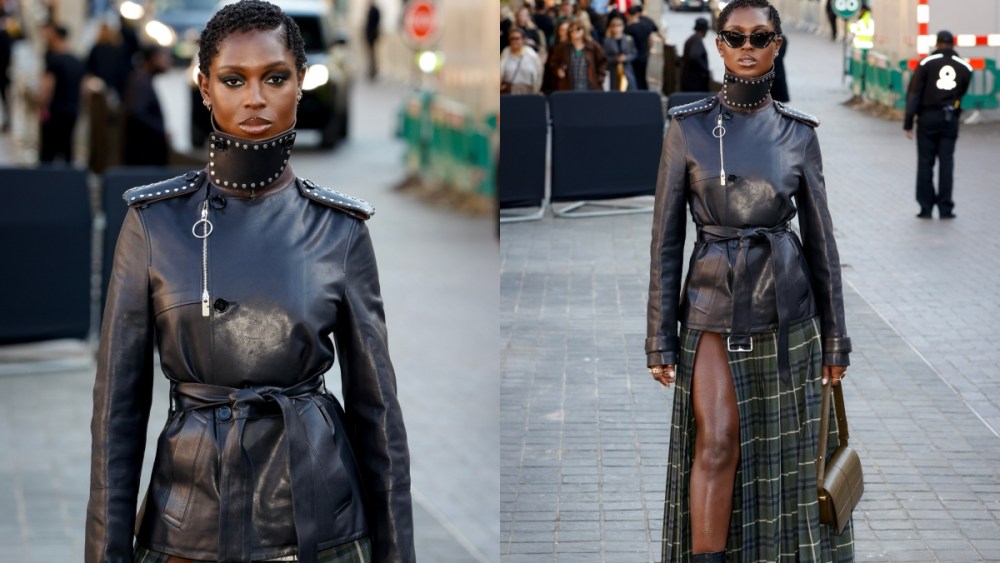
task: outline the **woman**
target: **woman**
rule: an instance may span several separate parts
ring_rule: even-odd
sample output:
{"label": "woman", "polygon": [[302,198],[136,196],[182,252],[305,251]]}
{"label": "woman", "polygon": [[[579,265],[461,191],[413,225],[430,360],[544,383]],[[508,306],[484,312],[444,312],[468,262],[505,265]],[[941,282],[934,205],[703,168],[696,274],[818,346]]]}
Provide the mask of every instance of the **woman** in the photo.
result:
{"label": "woman", "polygon": [[627,91],[636,90],[636,83],[635,76],[632,66],[632,61],[636,59],[637,52],[633,38],[624,33],[625,25],[624,17],[619,14],[609,19],[608,34],[604,42],[604,51],[609,60],[613,61],[610,74],[611,91]]}
{"label": "woman", "polygon": [[516,11],[515,27],[522,29],[525,45],[533,49],[543,61],[547,54],[547,44],[545,36],[536,25],[532,17],[531,11],[527,5],[523,5]]}
{"label": "woman", "polygon": [[[718,96],[673,109],[661,161],[655,204],[646,350],[651,375],[666,387],[676,382],[673,411],[662,549],[664,561],[724,562],[728,555],[742,561],[853,561],[853,535],[850,523],[841,535],[819,522],[815,473],[822,385],[839,383],[849,363],[850,342],[845,328],[839,259],[826,198],[815,119],[771,100],[769,92],[774,60],[782,41],[780,15],[764,0],[734,0],[720,13],[717,47],[726,67],[724,86]],[[681,281],[686,205],[690,206],[698,234],[682,294]],[[829,451],[838,445],[836,425],[830,425]],[[797,213],[801,243],[788,224]]]}
{"label": "woman", "polygon": [[542,92],[547,95],[554,91],[559,80],[557,73],[557,69],[553,64],[553,60],[552,53],[557,49],[559,45],[564,43],[569,42],[569,30],[570,22],[565,20],[556,25],[555,40],[549,48],[549,56],[545,59],[543,79],[541,88]]}
{"label": "woman", "polygon": [[508,32],[509,46],[500,54],[501,94],[527,94],[538,93],[541,87],[544,66],[538,56],[531,47],[525,45],[525,35],[522,29],[515,27]]}
{"label": "woman", "polygon": [[[103,322],[94,399],[92,477],[86,536],[86,562],[288,561],[341,562],[414,562],[407,443],[390,360],[374,252],[365,222],[373,209],[366,203],[296,177],[288,163],[295,137],[296,108],[306,68],[303,39],[295,22],[274,5],[258,0],[244,0],[221,9],[208,23],[200,38],[198,84],[216,130],[210,135],[209,164],[204,170],[125,192],[130,208],[119,236]],[[149,489],[137,517],[136,503],[151,397],[154,335],[163,372],[171,383],[171,409],[159,440]],[[322,375],[334,364],[332,335],[338,352],[345,406],[326,391]]]}
{"label": "woman", "polygon": [[573,21],[570,25],[569,30],[570,40],[556,45],[550,55],[550,61],[556,77],[554,90],[564,91],[573,90],[603,90],[603,81],[606,70],[607,62],[606,58],[601,47],[587,37],[585,29],[580,23]]}

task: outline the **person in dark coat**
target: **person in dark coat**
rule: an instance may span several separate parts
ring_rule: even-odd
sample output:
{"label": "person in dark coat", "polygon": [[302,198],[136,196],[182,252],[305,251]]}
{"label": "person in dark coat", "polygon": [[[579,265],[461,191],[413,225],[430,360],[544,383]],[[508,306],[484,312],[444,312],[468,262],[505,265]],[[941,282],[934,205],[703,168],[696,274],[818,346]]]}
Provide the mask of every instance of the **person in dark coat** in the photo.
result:
{"label": "person in dark coat", "polygon": [[695,20],[694,33],[685,41],[681,64],[680,90],[684,92],[709,92],[711,74],[709,69],[707,52],[703,42],[709,28],[709,23],[707,19],[700,17]]}
{"label": "person in dark coat", "polygon": [[376,46],[380,33],[380,12],[376,4],[375,0],[370,0],[368,12],[366,20],[365,36],[369,59],[369,79],[375,79],[378,71],[377,67]]}
{"label": "person in dark coat", "polygon": [[789,102],[790,98],[787,81],[784,62],[789,42],[787,36],[782,36],[783,40],[779,49],[779,53],[775,59],[774,66],[775,76],[771,91],[771,95],[773,100],[781,102]]}
{"label": "person in dark coat", "polygon": [[0,105],[2,105],[3,120],[0,128],[4,132],[10,131],[11,119],[9,97],[9,87],[10,83],[9,70],[12,54],[14,38],[7,28],[7,24],[8,20],[6,15],[0,12]]}
{"label": "person in dark coat", "polygon": [[535,9],[532,15],[532,18],[537,28],[544,34],[546,41],[546,45],[550,45],[554,44],[555,25],[554,21],[546,12],[546,5],[544,0],[536,0],[535,5]]}
{"label": "person in dark coat", "polygon": [[570,40],[556,45],[550,55],[549,62],[555,75],[554,90],[560,91],[577,90],[603,90],[603,81],[607,68],[607,59],[601,47],[586,36],[586,29],[579,23],[574,21],[569,24]]}
{"label": "person in dark coat", "polygon": [[650,37],[655,34],[663,38],[656,24],[649,18],[643,15],[643,9],[641,5],[633,5],[627,9],[627,23],[625,32],[633,38],[637,51],[636,59],[632,63],[636,78],[638,90],[648,90],[646,75],[650,51]]}
{"label": "person in dark coat", "polygon": [[[389,348],[376,257],[367,221],[375,211],[370,204],[296,176],[291,163],[298,103],[307,66],[304,40],[294,20],[271,3],[245,0],[222,7],[208,22],[199,39],[198,92],[214,118],[205,168],[125,192],[129,208],[118,238],[104,311],[93,396],[91,476],[83,561],[87,563],[194,561],[296,561],[300,563],[415,563],[408,445]],[[160,434],[145,500],[138,501],[154,379],[154,344],[163,375],[169,380],[170,411]],[[326,388],[337,356],[343,403]]]}
{"label": "person in dark coat", "polygon": [[128,165],[141,165],[162,166],[168,164],[169,140],[160,103],[153,84],[153,78],[169,69],[173,59],[168,48],[154,46],[143,49],[143,64],[131,75],[125,98],[125,140],[123,149],[123,164]]}
{"label": "person in dark coat", "polygon": [[44,29],[49,49],[45,58],[45,72],[42,78],[38,101],[40,124],[40,138],[39,161],[47,163],[59,159],[69,163],[73,163],[73,138],[80,107],[81,86],[85,71],[84,63],[69,52],[67,44],[68,32],[64,27],[50,23]]}
{"label": "person in dark coat", "polygon": [[[936,204],[941,219],[954,219],[953,182],[954,152],[959,132],[960,104],[971,83],[972,66],[959,56],[954,48],[954,37],[949,31],[940,31],[937,36],[936,51],[922,60],[914,73],[908,87],[904,129],[906,136],[913,140],[914,119],[917,126],[918,169],[916,187],[916,198],[920,208],[917,218],[931,219],[933,209]],[[936,160],[939,165],[939,179],[936,192],[933,180],[933,169]]]}
{"label": "person in dark coat", "polygon": [[632,64],[635,59],[637,51],[632,38],[624,33],[624,17],[619,13],[609,20],[606,37],[604,43],[604,51],[610,66],[610,90],[615,92],[636,90],[636,80]]}
{"label": "person in dark coat", "polygon": [[120,35],[106,23],[102,22],[99,29],[97,41],[88,55],[86,66],[88,74],[100,78],[109,89],[114,92],[119,101],[124,99],[131,66],[126,59],[126,52],[122,44]]}

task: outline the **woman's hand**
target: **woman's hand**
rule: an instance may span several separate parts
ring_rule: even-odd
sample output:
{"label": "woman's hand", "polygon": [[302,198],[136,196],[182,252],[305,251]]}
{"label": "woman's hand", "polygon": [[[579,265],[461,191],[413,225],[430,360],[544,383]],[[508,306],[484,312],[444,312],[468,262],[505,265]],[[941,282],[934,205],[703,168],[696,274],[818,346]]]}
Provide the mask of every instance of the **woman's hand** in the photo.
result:
{"label": "woman's hand", "polygon": [[675,365],[671,364],[669,365],[653,366],[649,368],[650,372],[654,379],[667,388],[675,381]]}
{"label": "woman's hand", "polygon": [[833,385],[839,385],[841,379],[845,377],[847,369],[847,366],[833,366],[823,365],[823,374],[822,383],[825,385],[828,381],[832,381]]}

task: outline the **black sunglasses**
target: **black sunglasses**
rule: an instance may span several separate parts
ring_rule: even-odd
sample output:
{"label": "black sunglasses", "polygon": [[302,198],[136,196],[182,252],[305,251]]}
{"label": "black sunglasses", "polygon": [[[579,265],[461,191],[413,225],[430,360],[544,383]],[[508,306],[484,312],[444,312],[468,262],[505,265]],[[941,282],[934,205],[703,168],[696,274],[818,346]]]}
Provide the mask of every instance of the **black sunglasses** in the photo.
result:
{"label": "black sunglasses", "polygon": [[734,31],[722,31],[718,34],[728,46],[732,48],[741,48],[745,43],[748,38],[752,47],[760,49],[768,46],[777,36],[777,32],[755,32],[749,35]]}

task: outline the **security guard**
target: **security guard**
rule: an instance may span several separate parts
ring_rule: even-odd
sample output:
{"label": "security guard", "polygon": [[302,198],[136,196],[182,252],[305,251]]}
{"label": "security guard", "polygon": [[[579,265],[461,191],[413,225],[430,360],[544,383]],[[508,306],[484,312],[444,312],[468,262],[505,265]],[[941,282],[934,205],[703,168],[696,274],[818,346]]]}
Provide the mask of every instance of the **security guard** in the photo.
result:
{"label": "security guard", "polygon": [[[958,138],[960,103],[969,86],[972,70],[970,64],[955,53],[953,35],[947,31],[940,31],[937,35],[936,51],[921,61],[909,84],[904,129],[908,138],[913,139],[913,117],[918,116],[917,146],[918,150],[918,170],[916,188],[916,198],[920,206],[919,218],[931,219],[934,205],[938,206],[940,219],[954,219],[952,193],[955,142]],[[936,194],[933,182],[933,170],[935,159],[939,161],[939,180]]]}

